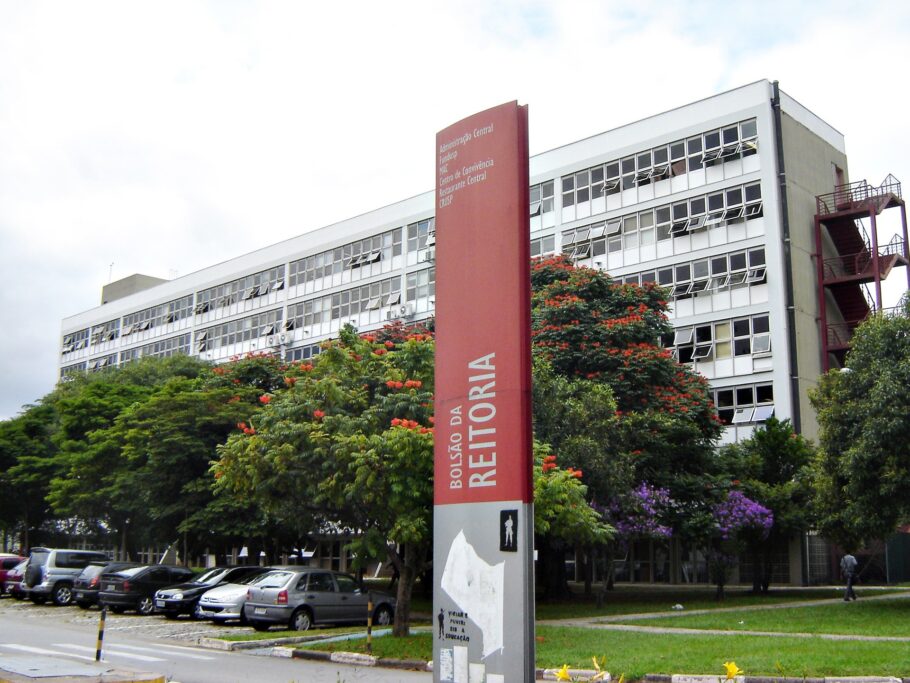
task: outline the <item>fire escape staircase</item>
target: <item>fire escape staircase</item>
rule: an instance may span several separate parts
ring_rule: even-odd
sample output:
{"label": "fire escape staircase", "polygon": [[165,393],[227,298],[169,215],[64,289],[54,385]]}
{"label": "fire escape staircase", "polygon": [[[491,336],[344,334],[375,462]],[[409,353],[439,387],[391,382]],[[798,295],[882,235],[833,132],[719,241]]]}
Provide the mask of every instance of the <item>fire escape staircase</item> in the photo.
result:
{"label": "fire escape staircase", "polygon": [[[871,312],[882,310],[881,283],[895,266],[907,266],[908,285],[910,289],[910,256],[908,250],[906,213],[899,181],[890,174],[880,186],[869,185],[865,180],[835,187],[834,192],[816,197],[815,233],[818,274],[819,307],[822,330],[823,369],[828,370],[833,361],[842,366],[854,330]],[[876,218],[888,208],[900,207],[902,223],[902,234],[896,235],[885,245],[879,245]],[[867,234],[860,220],[870,219],[871,231]],[[867,287],[873,285],[874,293],[870,294]],[[838,310],[831,310],[831,299]]]}

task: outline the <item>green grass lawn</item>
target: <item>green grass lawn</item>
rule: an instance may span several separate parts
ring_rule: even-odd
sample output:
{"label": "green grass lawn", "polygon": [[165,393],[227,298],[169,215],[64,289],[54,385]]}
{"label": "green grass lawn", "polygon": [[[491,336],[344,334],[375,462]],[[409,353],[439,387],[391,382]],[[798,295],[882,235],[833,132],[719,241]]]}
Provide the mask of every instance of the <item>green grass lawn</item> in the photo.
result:
{"label": "green grass lawn", "polygon": [[[855,602],[819,605],[768,610],[740,610],[707,614],[654,618],[634,623],[644,626],[661,626],[682,628],[762,631],[792,633],[833,634],[847,634],[871,636],[893,636],[910,637],[910,598],[900,598],[866,601],[861,598]],[[905,647],[910,649],[910,642]]]}
{"label": "green grass lawn", "polygon": [[[842,595],[842,591],[827,589],[772,590],[766,595],[754,595],[748,587],[737,587],[726,590],[726,599],[719,603],[715,598],[714,589],[709,587],[687,589],[635,587],[621,587],[607,593],[600,608],[593,597],[579,596],[566,600],[547,602],[538,600],[536,606],[537,620],[581,618],[594,618],[601,616],[668,611],[676,604],[682,604],[686,610],[740,607],[828,599]],[[876,589],[876,593],[893,592],[894,588]]]}
{"label": "green grass lawn", "polygon": [[[749,675],[767,675],[797,677],[809,677],[860,675],[900,675],[910,670],[910,646],[889,642],[829,641],[816,638],[765,637],[740,635],[704,636],[647,634],[539,625],[537,632],[537,667],[556,668],[568,663],[570,667],[591,668],[591,656],[606,657],[606,668],[617,678],[623,672],[627,678],[639,678],[648,673],[723,673],[723,662],[732,660]],[[373,654],[379,657],[426,660],[432,659],[432,634],[426,633],[400,639],[390,637],[376,638],[373,643]],[[307,649],[365,652],[365,642],[357,640],[340,643],[307,645]]]}

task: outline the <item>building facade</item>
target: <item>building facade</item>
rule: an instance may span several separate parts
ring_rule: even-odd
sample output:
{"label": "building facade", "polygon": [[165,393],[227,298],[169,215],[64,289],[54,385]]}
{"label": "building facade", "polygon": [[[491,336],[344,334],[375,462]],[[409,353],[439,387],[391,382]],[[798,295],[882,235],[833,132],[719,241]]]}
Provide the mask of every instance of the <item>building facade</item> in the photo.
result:
{"label": "building facade", "polygon": [[[760,81],[533,156],[530,161],[529,235],[532,257],[564,252],[578,264],[606,270],[617,280],[634,283],[654,281],[671,290],[672,353],[709,379],[727,443],[745,438],[768,417],[789,418],[800,432],[813,439],[818,429],[807,396],[822,372],[838,359],[829,353],[827,325],[851,322],[820,272],[820,264],[839,254],[837,240],[817,225],[817,197],[849,183],[843,135],[768,81]],[[127,363],[140,357],[187,353],[218,362],[249,352],[271,351],[291,360],[308,359],[347,322],[364,332],[394,320],[417,321],[434,315],[434,192],[428,192],[173,280],[106,288],[105,304],[62,321],[59,376]],[[906,226],[903,243],[895,247],[906,265]]]}

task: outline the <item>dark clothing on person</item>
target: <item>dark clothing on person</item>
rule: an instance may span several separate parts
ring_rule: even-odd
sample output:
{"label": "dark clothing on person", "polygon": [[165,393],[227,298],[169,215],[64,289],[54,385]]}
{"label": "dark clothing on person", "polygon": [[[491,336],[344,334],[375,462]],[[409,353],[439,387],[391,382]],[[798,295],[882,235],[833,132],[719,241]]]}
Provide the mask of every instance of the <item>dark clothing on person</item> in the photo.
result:
{"label": "dark clothing on person", "polygon": [[857,598],[853,586],[855,581],[858,562],[852,554],[848,553],[842,557],[840,564],[841,572],[846,581],[846,587],[844,597],[844,601],[856,600]]}

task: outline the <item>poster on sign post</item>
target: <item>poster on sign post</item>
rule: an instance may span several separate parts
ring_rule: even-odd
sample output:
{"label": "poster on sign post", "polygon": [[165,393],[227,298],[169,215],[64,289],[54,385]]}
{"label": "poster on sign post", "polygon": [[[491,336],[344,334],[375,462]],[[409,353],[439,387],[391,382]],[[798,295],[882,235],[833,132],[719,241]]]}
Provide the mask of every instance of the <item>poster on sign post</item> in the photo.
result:
{"label": "poster on sign post", "polygon": [[475,114],[438,133],[436,148],[436,428],[434,478],[434,681],[442,683],[495,683],[534,680],[533,496],[530,400],[530,315],[527,108],[512,102]]}

